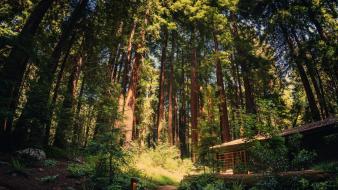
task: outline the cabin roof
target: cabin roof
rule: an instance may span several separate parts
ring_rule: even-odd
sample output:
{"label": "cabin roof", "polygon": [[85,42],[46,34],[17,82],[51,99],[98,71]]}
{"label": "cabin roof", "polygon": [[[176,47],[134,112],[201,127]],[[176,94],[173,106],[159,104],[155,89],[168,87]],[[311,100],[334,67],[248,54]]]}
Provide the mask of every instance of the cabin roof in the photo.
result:
{"label": "cabin roof", "polygon": [[331,117],[324,120],[319,121],[310,123],[303,125],[302,125],[298,127],[287,129],[281,132],[280,136],[285,136],[297,133],[300,133],[308,131],[319,128],[323,127],[330,126],[337,123],[337,117]]}
{"label": "cabin roof", "polygon": [[[227,142],[217,145],[210,147],[211,149],[215,149],[224,147],[233,146],[244,144],[244,143],[248,142],[248,139],[244,138],[239,138],[241,139],[237,139],[232,141]],[[258,140],[264,140],[268,138],[268,137],[263,136],[259,135],[258,135],[253,139]]]}
{"label": "cabin roof", "polygon": [[[280,136],[286,136],[298,133],[302,133],[316,129],[328,126],[334,126],[334,124],[337,124],[337,117],[331,117],[324,120],[319,121],[306,124],[302,125],[298,127],[288,129],[284,130],[280,133]],[[244,138],[240,138],[232,141],[227,142],[217,145],[210,147],[210,149],[215,149],[227,147],[233,147],[238,146],[244,144],[248,142],[248,139]],[[260,135],[255,136],[255,140],[264,140],[270,138],[265,136]]]}

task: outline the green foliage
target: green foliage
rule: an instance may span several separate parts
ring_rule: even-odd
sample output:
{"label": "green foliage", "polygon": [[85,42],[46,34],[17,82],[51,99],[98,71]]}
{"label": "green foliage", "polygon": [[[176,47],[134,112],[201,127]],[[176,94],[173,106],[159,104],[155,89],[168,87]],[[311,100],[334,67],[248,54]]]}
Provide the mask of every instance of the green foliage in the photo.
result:
{"label": "green foliage", "polygon": [[325,162],[313,165],[311,168],[316,170],[328,172],[333,173],[338,173],[338,162],[334,161],[332,162]]}
{"label": "green foliage", "polygon": [[272,176],[269,176],[265,178],[264,179],[259,181],[252,189],[253,190],[265,190],[274,189],[278,189],[278,188],[281,184],[280,185],[276,177]]}
{"label": "green foliage", "polygon": [[314,151],[310,151],[305,149],[302,149],[300,143],[302,136],[298,135],[294,135],[286,138],[278,136],[274,136],[266,140],[261,141],[255,140],[250,143],[253,143],[248,150],[250,155],[248,168],[242,168],[239,166],[238,170],[248,170],[256,172],[272,172],[272,173],[285,171],[290,170],[299,170],[308,169],[313,163],[317,155]]}
{"label": "green foliage", "polygon": [[43,161],[43,165],[46,167],[54,167],[57,163],[57,161],[52,159],[47,159]]}
{"label": "green foliage", "polygon": [[231,190],[243,190],[245,189],[243,184],[239,182],[225,182],[224,180],[217,178],[217,176],[209,174],[202,174],[204,175],[194,176],[189,176],[182,181],[178,189],[181,190]]}
{"label": "green foliage", "polygon": [[249,162],[252,171],[257,172],[276,172],[285,171],[288,167],[288,160],[287,158],[288,154],[288,150],[285,144],[284,138],[277,136],[275,136],[270,139],[266,141],[263,142],[259,141],[255,141],[253,146],[249,148],[250,159]]}
{"label": "green foliage", "polygon": [[92,175],[94,171],[94,168],[89,164],[70,164],[67,168],[68,172],[69,172],[71,177],[80,177]]}
{"label": "green foliage", "polygon": [[332,190],[338,188],[338,178],[334,179],[323,179],[319,181],[312,181],[308,179],[295,176],[289,177],[274,176],[268,175],[262,179],[258,180],[256,179],[253,184],[251,183],[247,184],[246,185],[247,181],[237,181],[228,182],[230,181],[221,180],[214,175],[206,174],[207,175],[191,176],[184,179],[181,183],[178,189],[181,190],[204,190],[208,189],[213,190],[242,190],[246,189],[255,190],[286,190],[284,189],[293,190]]}
{"label": "green foliage", "polygon": [[39,180],[44,183],[51,183],[56,181],[59,175],[57,174],[58,175],[49,176],[41,177]]}
{"label": "green foliage", "polygon": [[10,165],[13,169],[13,170],[18,171],[19,171],[19,172],[24,170],[25,166],[24,165],[20,160],[16,159],[12,159]]}
{"label": "green foliage", "polygon": [[135,152],[133,157],[132,162],[135,168],[143,173],[146,177],[151,179],[154,183],[163,185],[172,184],[174,185],[179,183],[179,182],[184,176],[189,174],[194,168],[192,162],[188,159],[181,159],[179,151],[176,147],[170,146],[166,144],[160,144],[154,149],[147,149]]}
{"label": "green foliage", "polygon": [[291,165],[292,163],[293,168],[300,169],[304,169],[309,167],[313,162],[317,155],[315,152],[302,149],[298,153],[293,159]]}
{"label": "green foliage", "polygon": [[302,135],[298,134],[294,134],[294,135],[288,137],[286,144],[288,148],[289,154],[290,155],[292,156],[290,166],[291,169],[296,170],[304,169],[308,169],[313,162],[317,156],[316,152],[303,149],[302,150],[301,143]]}
{"label": "green foliage", "polygon": [[208,186],[208,188],[215,188],[217,185],[217,187],[221,184],[223,183],[222,180],[217,179],[217,177],[213,175],[207,174],[202,174],[204,175],[195,176],[189,177],[191,178],[186,178],[181,182],[179,188],[177,189],[181,190],[196,189],[196,190],[203,189]]}
{"label": "green foliage", "polygon": [[154,189],[158,184],[155,183],[153,179],[149,177],[144,175],[141,171],[134,168],[129,166],[117,168],[119,170],[113,169],[114,174],[110,177],[109,170],[109,164],[106,159],[102,159],[102,157],[98,156],[87,156],[84,164],[70,164],[67,169],[71,177],[79,178],[86,176],[88,180],[86,182],[85,186],[90,188],[97,189],[129,189],[130,183],[131,178],[136,178],[138,181],[138,185],[139,189]]}

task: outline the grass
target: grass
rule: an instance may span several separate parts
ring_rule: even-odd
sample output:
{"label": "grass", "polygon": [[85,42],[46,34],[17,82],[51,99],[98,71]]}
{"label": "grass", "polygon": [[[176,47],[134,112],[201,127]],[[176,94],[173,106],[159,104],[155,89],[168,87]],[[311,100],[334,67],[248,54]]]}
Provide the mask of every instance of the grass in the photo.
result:
{"label": "grass", "polygon": [[192,163],[188,158],[183,160],[180,158],[179,151],[176,147],[172,147],[165,144],[156,147],[156,149],[146,149],[135,154],[133,158],[134,167],[138,170],[142,172],[147,178],[153,182],[158,185],[178,185],[185,175],[187,175],[193,171],[194,167]]}

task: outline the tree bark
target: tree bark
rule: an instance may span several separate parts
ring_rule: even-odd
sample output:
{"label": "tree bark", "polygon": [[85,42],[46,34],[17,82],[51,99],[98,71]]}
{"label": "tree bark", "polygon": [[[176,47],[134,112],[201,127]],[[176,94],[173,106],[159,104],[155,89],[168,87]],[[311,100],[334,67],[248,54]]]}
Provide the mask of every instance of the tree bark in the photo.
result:
{"label": "tree bark", "polygon": [[198,87],[199,87],[197,80],[197,50],[195,44],[195,35],[194,30],[192,30],[191,43],[191,83],[190,87],[191,93],[190,103],[191,109],[191,132],[192,142],[191,140],[192,146],[192,160],[194,161],[196,160],[196,156],[198,144],[198,101],[199,101],[198,97],[199,91]]}
{"label": "tree bark", "polygon": [[115,55],[112,59],[113,59],[111,65],[112,63],[112,68],[111,79],[112,83],[116,82],[117,74],[119,73],[117,73],[120,66],[119,58],[121,55],[121,49],[122,43],[119,43],[117,47],[117,49]]}
{"label": "tree bark", "polygon": [[128,74],[130,70],[131,61],[132,51],[133,40],[137,24],[135,20],[132,26],[131,32],[129,37],[127,50],[125,62],[124,67],[122,79],[122,90],[123,88],[122,94],[125,94],[128,82]]}
{"label": "tree bark", "polygon": [[241,136],[242,122],[241,114],[241,110],[243,106],[242,101],[242,96],[241,83],[238,71],[238,65],[235,63],[234,54],[232,54],[233,58],[231,60],[232,69],[232,73],[234,81],[233,83],[234,85],[234,92],[232,100],[234,100],[233,103],[233,107],[234,111],[233,120],[235,122],[235,126],[237,126],[238,127],[240,131],[239,132],[241,133],[237,133],[237,130],[233,130],[233,139],[237,139],[236,138]]}
{"label": "tree bark", "polygon": [[125,126],[124,130],[125,136],[125,142],[127,145],[132,142],[132,136],[134,120],[134,115],[136,100],[136,96],[137,84],[139,79],[141,62],[141,56],[143,56],[139,53],[138,52],[135,56],[135,60],[133,66],[132,72],[131,74],[131,78],[128,89],[124,107],[125,107],[123,116],[124,114],[123,122]]}
{"label": "tree bark", "polygon": [[219,97],[219,107],[220,123],[221,141],[223,142],[227,142],[231,140],[230,133],[230,126],[228,118],[227,101],[226,95],[224,87],[223,75],[222,71],[221,62],[219,57],[219,53],[218,42],[216,34],[214,34],[214,39],[216,58],[216,70],[217,86],[217,90]]}
{"label": "tree bark", "polygon": [[[32,89],[27,101],[26,105],[17,123],[14,133],[14,138],[19,139],[23,139],[17,146],[21,146],[25,141],[29,139],[31,144],[34,145],[41,146],[44,138],[40,135],[45,135],[45,128],[51,116],[45,113],[50,113],[50,107],[49,98],[52,86],[55,73],[57,69],[60,58],[62,54],[65,50],[69,41],[71,34],[77,26],[80,20],[83,18],[84,14],[83,12],[86,7],[88,0],[81,0],[71,15],[70,18],[65,27],[58,42],[55,47],[50,58],[49,65],[41,66],[39,73],[40,78],[34,88]],[[31,131],[28,138],[28,132],[29,128]]]}
{"label": "tree bark", "polygon": [[173,32],[172,36],[171,47],[170,63],[170,67],[169,86],[169,105],[168,112],[169,110],[168,117],[168,135],[169,143],[170,145],[174,145],[174,136],[175,138],[174,132],[176,132],[172,129],[174,129],[173,125],[174,121],[173,114],[173,94],[174,76],[174,52],[176,44],[175,41],[176,40],[175,37],[176,37]]}
{"label": "tree bark", "polygon": [[[137,24],[135,20],[133,23],[129,37],[127,50],[128,51],[123,53],[121,62],[124,63],[122,76],[121,88],[121,92],[119,98],[119,112],[123,117],[125,110],[125,106],[126,92],[128,80],[128,75],[130,68],[131,60],[132,48],[133,40]],[[121,123],[119,120],[115,122],[116,129],[117,128],[119,128],[123,122]],[[117,81],[119,81],[121,76],[121,74],[119,74],[118,78],[117,76]],[[121,65],[119,73],[121,73],[122,71],[122,65]],[[123,118],[120,119],[123,120]]]}
{"label": "tree bark", "polygon": [[0,135],[6,132],[7,135],[11,132],[13,119],[17,105],[20,94],[19,93],[25,71],[27,66],[27,62],[29,58],[29,53],[28,49],[32,48],[33,42],[34,37],[39,26],[45,14],[51,6],[54,0],[41,0],[34,9],[28,19],[20,33],[17,38],[18,45],[13,48],[2,69],[0,73],[0,106],[2,110],[0,116]]}
{"label": "tree bark", "polygon": [[287,44],[290,51],[291,56],[293,57],[296,64],[296,67],[298,71],[303,84],[306,95],[310,109],[312,118],[315,122],[316,121],[320,120],[320,114],[317,106],[315,100],[310,84],[303,66],[301,62],[300,61],[298,53],[297,53],[292,40],[290,37],[289,33],[285,27],[281,23],[280,25],[281,29]]}
{"label": "tree bark", "polygon": [[249,76],[250,75],[249,72],[250,72],[248,68],[247,63],[243,62],[241,62],[241,66],[243,74],[243,80],[245,92],[246,109],[247,113],[254,114],[256,114],[257,110],[254,98],[253,90],[251,82],[252,81]]}
{"label": "tree bark", "polygon": [[[323,119],[329,116],[329,109],[325,99],[325,96],[324,91],[320,90],[322,89],[321,83],[318,81],[321,81],[320,76],[319,74],[318,76],[318,72],[314,62],[312,61],[313,59],[313,57],[310,58],[310,60],[307,56],[307,52],[301,46],[301,42],[297,35],[294,29],[292,29],[292,35],[295,40],[296,44],[298,47],[300,56],[305,60],[306,64],[305,64],[315,91],[320,107],[320,111]],[[310,53],[308,54],[312,56]]]}
{"label": "tree bark", "polygon": [[88,109],[89,109],[87,116],[87,122],[85,123],[85,127],[84,142],[83,147],[85,148],[87,146],[89,135],[90,126],[92,122],[92,120],[94,116],[95,112],[94,109],[95,111],[95,106],[91,105],[90,104]]}
{"label": "tree bark", "polygon": [[[138,82],[139,82],[141,66],[143,64],[144,60],[145,53],[143,52],[136,51],[132,70],[128,90],[124,107],[125,107],[123,122],[125,126],[124,132],[125,134],[125,145],[129,145],[133,139],[132,140],[133,132],[133,127],[135,114],[136,96]],[[141,41],[137,46],[137,50],[139,50],[145,47],[145,41],[146,33],[145,28],[148,24],[148,18],[149,10],[146,10],[146,12],[144,20],[144,25],[140,33],[141,37]]]}
{"label": "tree bark", "polygon": [[236,17],[235,15],[232,15],[233,22],[232,29],[232,35],[234,36],[235,42],[237,53],[238,54],[236,59],[239,61],[239,64],[241,68],[243,80],[243,83],[245,91],[244,93],[245,97],[245,103],[246,113],[252,114],[256,114],[257,110],[254,97],[252,84],[251,75],[250,69],[246,59],[240,59],[240,56],[243,56],[247,54],[247,53],[243,51],[239,44],[237,43],[236,42],[240,41],[239,35],[238,32]]}
{"label": "tree bark", "polygon": [[178,108],[178,100],[176,92],[176,89],[175,91],[175,95],[173,97],[174,101],[173,110],[174,108],[173,113],[174,111],[173,116],[173,136],[174,142],[172,143],[178,147],[179,147],[179,125]]}
{"label": "tree bark", "polygon": [[74,113],[77,85],[83,63],[82,57],[78,57],[76,61],[76,63],[73,68],[69,79],[65,96],[62,106],[59,118],[58,126],[57,126],[55,134],[54,146],[61,148],[66,148],[68,144],[68,141],[70,141],[73,127],[74,119]]}
{"label": "tree bark", "polygon": [[[165,70],[167,58],[166,56],[168,40],[168,32],[166,28],[164,29],[163,30],[163,38],[162,47],[161,64],[160,68],[159,87],[158,105],[157,118],[157,124],[156,122],[157,130],[157,142],[160,142],[161,140],[161,133],[163,128],[164,116],[164,96],[165,88],[164,90],[165,76]],[[170,134],[169,140],[170,143],[171,141],[171,136]]]}
{"label": "tree bark", "polygon": [[82,106],[83,101],[82,101],[84,90],[86,79],[84,75],[82,81],[82,82],[79,95],[77,99],[77,105],[75,113],[75,118],[73,129],[73,136],[72,141],[73,145],[78,146],[80,141],[81,134],[83,131],[83,129],[81,127],[81,125],[84,123],[80,121],[80,114]]}
{"label": "tree bark", "polygon": [[49,142],[50,132],[51,125],[52,123],[52,119],[58,95],[59,87],[60,89],[61,82],[66,65],[70,52],[70,51],[75,39],[75,35],[74,33],[69,43],[68,48],[64,57],[62,63],[60,67],[60,70],[58,74],[54,89],[49,111],[50,111],[49,115],[51,116],[48,119],[45,131],[44,141],[44,145],[47,146]]}
{"label": "tree bark", "polygon": [[[329,107],[325,99],[325,95],[321,82],[320,75],[318,75],[318,72],[316,67],[312,61],[312,59],[308,59],[306,56],[306,54],[302,49],[300,53],[303,54],[304,59],[306,62],[305,66],[306,66],[308,72],[315,91],[320,107],[322,118],[326,118],[329,117]],[[298,47],[300,42],[297,40]]]}
{"label": "tree bark", "polygon": [[187,123],[186,104],[186,97],[185,86],[186,88],[185,74],[183,56],[183,52],[182,55],[182,84],[181,91],[180,95],[181,105],[179,109],[179,138],[180,146],[181,158],[185,158],[188,156],[187,141],[186,137],[187,135],[187,130],[186,132],[187,127]]}

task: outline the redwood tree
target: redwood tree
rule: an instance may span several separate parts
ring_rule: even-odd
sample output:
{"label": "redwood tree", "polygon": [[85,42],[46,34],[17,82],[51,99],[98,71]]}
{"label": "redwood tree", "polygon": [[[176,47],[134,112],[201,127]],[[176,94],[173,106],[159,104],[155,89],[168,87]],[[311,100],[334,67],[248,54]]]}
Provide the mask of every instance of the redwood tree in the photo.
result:
{"label": "redwood tree", "polygon": [[[37,30],[40,24],[43,19],[45,14],[51,6],[54,0],[41,0],[36,6],[33,10],[21,31],[17,38],[16,44],[11,51],[0,73],[0,105],[1,109],[0,116],[0,134],[7,133],[7,135],[11,132],[12,126],[13,118],[18,101],[19,97],[19,91],[27,65],[29,57],[29,49],[34,45],[33,40],[35,36]],[[1,139],[4,137],[0,137]]]}
{"label": "redwood tree", "polygon": [[157,121],[156,125],[157,127],[157,141],[160,141],[161,137],[161,132],[163,128],[164,112],[164,98],[165,86],[164,88],[165,80],[165,70],[167,58],[166,57],[167,48],[168,40],[168,32],[166,28],[164,29],[163,30],[163,39],[164,37],[162,44],[161,63],[160,69],[159,86],[158,102]]}
{"label": "redwood tree", "polygon": [[227,102],[226,95],[224,87],[223,75],[222,70],[221,61],[219,57],[219,51],[218,42],[216,34],[214,34],[214,40],[216,59],[216,70],[217,86],[217,90],[219,97],[219,106],[220,124],[221,140],[222,142],[226,142],[231,140],[230,133],[230,127],[228,117]]}

